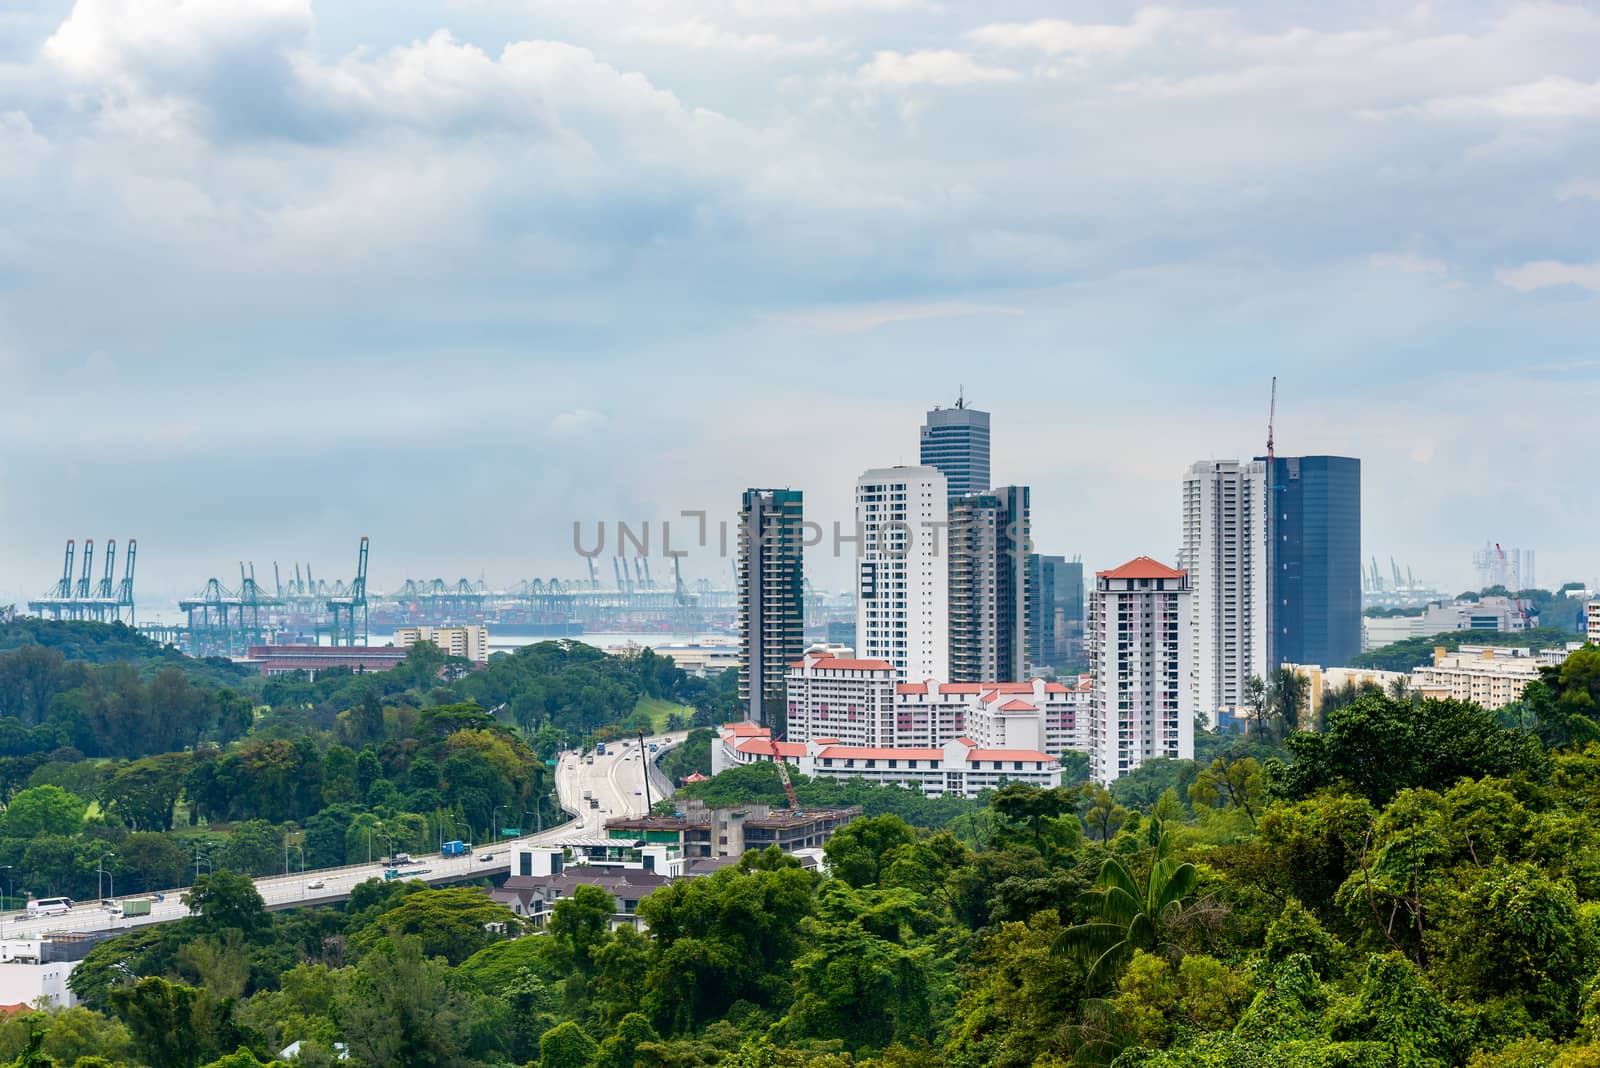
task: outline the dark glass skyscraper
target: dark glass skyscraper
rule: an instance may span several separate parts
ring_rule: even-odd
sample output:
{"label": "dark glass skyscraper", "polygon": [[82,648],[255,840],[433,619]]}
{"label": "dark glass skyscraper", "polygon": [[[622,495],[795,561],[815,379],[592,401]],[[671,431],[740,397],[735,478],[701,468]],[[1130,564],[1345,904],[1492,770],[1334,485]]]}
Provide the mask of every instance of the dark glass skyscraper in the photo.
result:
{"label": "dark glass skyscraper", "polygon": [[1273,669],[1284,663],[1345,667],[1361,650],[1361,503],[1359,459],[1333,456],[1278,457],[1270,474],[1269,498],[1272,502],[1269,595],[1270,635],[1267,660]]}
{"label": "dark glass skyscraper", "polygon": [[1063,556],[1029,555],[1029,624],[1028,635],[1030,671],[1050,668],[1059,674],[1087,669],[1087,658],[1085,647],[1085,608],[1083,566],[1080,560],[1068,560]]}
{"label": "dark glass skyscraper", "polygon": [[1029,488],[1010,486],[949,501],[948,555],[949,559],[949,681],[960,683],[1026,680],[1029,610]]}
{"label": "dark glass skyscraper", "polygon": [[962,397],[953,408],[936,408],[928,412],[920,434],[920,464],[938,469],[947,479],[947,494],[950,499],[989,491],[990,484],[990,413],[967,407]]}
{"label": "dark glass skyscraper", "polygon": [[802,533],[803,492],[786,489],[749,489],[743,495],[740,519],[738,614],[740,641],[739,693],[748,720],[771,724],[769,709],[783,709],[786,697],[786,667],[803,656],[804,588]]}

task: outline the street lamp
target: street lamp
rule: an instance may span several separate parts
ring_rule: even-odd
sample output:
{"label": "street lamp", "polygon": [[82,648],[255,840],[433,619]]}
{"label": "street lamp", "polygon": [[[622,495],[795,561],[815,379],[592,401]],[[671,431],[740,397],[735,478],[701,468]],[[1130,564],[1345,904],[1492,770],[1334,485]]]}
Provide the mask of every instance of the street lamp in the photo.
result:
{"label": "street lamp", "polygon": [[[97,866],[97,897],[104,900],[105,877],[108,873],[104,865],[107,858],[115,857],[116,853],[104,853],[101,857]],[[114,895],[114,877],[113,879],[113,897]]]}
{"label": "street lamp", "polygon": [[11,897],[12,875],[13,865],[0,865],[0,870],[5,872],[6,897],[3,904],[0,904],[0,909],[6,909],[10,907],[9,901]]}
{"label": "street lamp", "polygon": [[499,840],[497,816],[498,811],[509,806],[503,804],[495,806],[492,815],[492,823],[491,844]]}

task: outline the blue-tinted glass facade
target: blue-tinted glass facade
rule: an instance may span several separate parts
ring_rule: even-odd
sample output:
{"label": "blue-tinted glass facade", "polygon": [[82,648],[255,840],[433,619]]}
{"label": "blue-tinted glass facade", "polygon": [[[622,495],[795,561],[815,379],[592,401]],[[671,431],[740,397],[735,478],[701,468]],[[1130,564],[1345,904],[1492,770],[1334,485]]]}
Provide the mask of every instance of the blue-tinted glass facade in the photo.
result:
{"label": "blue-tinted glass facade", "polygon": [[946,476],[948,496],[952,499],[990,490],[990,416],[988,412],[966,407],[963,400],[955,408],[930,410],[920,433],[920,463],[935,468]]}
{"label": "blue-tinted glass facade", "polygon": [[1275,668],[1282,663],[1345,666],[1361,651],[1361,519],[1360,460],[1331,456],[1277,457],[1272,475],[1272,529],[1269,663]]}

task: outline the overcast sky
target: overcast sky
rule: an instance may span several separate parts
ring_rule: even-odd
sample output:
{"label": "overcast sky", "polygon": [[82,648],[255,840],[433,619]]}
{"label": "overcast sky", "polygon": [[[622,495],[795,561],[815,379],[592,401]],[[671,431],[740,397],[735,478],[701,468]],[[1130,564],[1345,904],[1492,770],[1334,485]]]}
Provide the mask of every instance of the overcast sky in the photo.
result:
{"label": "overcast sky", "polygon": [[[745,485],[795,485],[824,524],[847,515],[852,480],[865,468],[915,460],[922,411],[965,395],[994,415],[994,480],[1032,485],[1038,547],[1107,567],[1141,552],[1170,559],[1178,540],[1179,477],[1195,459],[1247,457],[1264,449],[1270,376],[1279,375],[1279,453],[1341,452],[1364,461],[1364,551],[1460,589],[1485,538],[1538,550],[1542,584],[1600,573],[1600,498],[1592,479],[1600,362],[1600,11],[1594,5],[1276,2],[1217,9],[1068,1],[939,3],[928,0],[226,0],[8,0],[0,20],[0,601],[39,594],[58,574],[64,539],[139,537],[142,600],[169,600],[215,576],[236,585],[238,563],[307,560],[328,579],[352,573],[357,537],[371,535],[374,587],[417,578],[578,576],[571,522],[668,519],[684,508],[732,514]],[[849,569],[811,553],[813,579],[837,587]],[[727,573],[704,554],[686,561],[691,576]]]}

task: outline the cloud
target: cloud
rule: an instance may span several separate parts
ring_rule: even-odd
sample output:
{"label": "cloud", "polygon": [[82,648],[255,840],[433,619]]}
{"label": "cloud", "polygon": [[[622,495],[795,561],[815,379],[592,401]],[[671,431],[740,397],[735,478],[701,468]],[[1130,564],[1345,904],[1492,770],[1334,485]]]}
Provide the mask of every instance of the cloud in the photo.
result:
{"label": "cloud", "polygon": [[22,175],[33,170],[49,151],[49,144],[35,130],[27,114],[16,110],[0,112],[0,178]]}
{"label": "cloud", "polygon": [[1423,257],[1413,251],[1373,253],[1369,258],[1369,263],[1376,269],[1397,271],[1402,273],[1431,275],[1448,273],[1448,267],[1443,261]]}
{"label": "cloud", "polygon": [[605,414],[588,408],[579,408],[557,414],[551,421],[548,428],[550,435],[557,437],[574,437],[582,435],[607,424],[609,420]]}
{"label": "cloud", "polygon": [[1600,293],[1600,263],[1572,264],[1549,260],[1526,263],[1513,268],[1501,268],[1495,272],[1495,280],[1520,292],[1527,292],[1539,289],[1564,286],[1576,286]]}
{"label": "cloud", "polygon": [[1094,57],[1119,57],[1152,46],[1163,34],[1214,26],[1218,18],[1204,11],[1181,12],[1166,8],[1148,7],[1138,11],[1128,24],[1086,24],[1051,18],[1022,22],[993,23],[970,31],[967,37],[981,44],[1005,49],[1038,51],[1051,56]]}
{"label": "cloud", "polygon": [[1600,201],[1600,180],[1580,181],[1567,182],[1557,190],[1557,198],[1563,201],[1577,199],[1586,199]]}
{"label": "cloud", "polygon": [[993,315],[1022,315],[1024,310],[1018,307],[950,302],[856,305],[806,309],[775,316],[778,321],[791,325],[827,333],[851,334],[868,332],[890,324],[938,319]]}
{"label": "cloud", "polygon": [[983,66],[966,54],[950,50],[928,50],[904,54],[893,51],[878,51],[870,62],[860,67],[859,78],[863,83],[874,86],[901,87],[916,85],[951,86],[1014,81],[1021,77],[1016,71],[1005,68]]}
{"label": "cloud", "polygon": [[1549,76],[1533,82],[1509,86],[1481,94],[1448,96],[1429,100],[1420,108],[1424,113],[1444,117],[1490,116],[1514,119],[1600,119],[1600,81],[1588,82],[1562,76]]}
{"label": "cloud", "polygon": [[812,56],[824,54],[831,48],[826,37],[819,36],[806,40],[791,40],[769,33],[743,33],[723,28],[701,18],[689,18],[670,22],[629,25],[626,30],[627,35],[642,40],[697,50],[716,51],[764,56]]}

